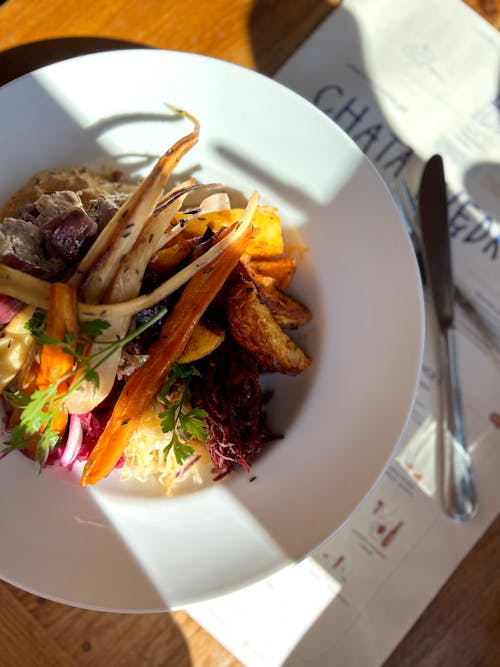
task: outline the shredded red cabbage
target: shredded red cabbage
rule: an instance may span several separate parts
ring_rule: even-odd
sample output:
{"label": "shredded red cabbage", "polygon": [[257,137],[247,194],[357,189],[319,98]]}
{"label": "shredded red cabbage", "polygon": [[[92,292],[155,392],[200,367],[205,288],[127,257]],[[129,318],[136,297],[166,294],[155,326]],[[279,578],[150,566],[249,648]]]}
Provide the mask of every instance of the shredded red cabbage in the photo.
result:
{"label": "shredded red cabbage", "polygon": [[258,366],[253,357],[233,342],[227,340],[211,355],[198,365],[201,372],[201,378],[193,378],[191,384],[193,405],[204,409],[208,414],[206,418],[208,437],[206,444],[211,460],[215,467],[216,480],[220,479],[239,464],[248,472],[251,463],[267,443],[282,437],[272,432],[267,422],[267,417],[263,407],[271,395],[261,392]]}

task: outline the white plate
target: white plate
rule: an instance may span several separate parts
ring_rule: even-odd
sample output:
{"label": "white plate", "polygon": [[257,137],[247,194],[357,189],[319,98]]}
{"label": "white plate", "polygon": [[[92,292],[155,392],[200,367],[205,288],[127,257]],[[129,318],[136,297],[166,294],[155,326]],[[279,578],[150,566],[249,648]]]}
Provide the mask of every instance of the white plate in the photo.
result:
{"label": "white plate", "polygon": [[47,598],[97,610],[144,611],[178,608],[249,584],[304,556],[340,527],[375,483],[397,445],[410,411],[420,367],[423,335],[422,291],[413,252],[387,189],[371,164],[336,125],[301,97],[263,76],[227,63],[190,54],[149,50],[131,50],[86,56],[49,66],[0,89],[0,200],[4,200],[35,171],[46,167],[82,164],[116,155],[143,170],[157,155],[190,129],[186,121],[165,121],[164,100],[188,110],[201,120],[201,142],[181,163],[179,172],[193,171],[200,180],[222,182],[248,195],[258,187],[264,203],[277,205],[294,245],[299,240],[307,246],[293,289],[312,309],[315,317],[304,341],[314,360],[311,368],[299,378],[279,378],[271,415],[274,426],[285,430],[285,439],[274,444],[252,469],[253,483],[245,473],[233,475],[217,485],[174,498],[161,497],[148,487],[122,487],[114,474],[94,488],[79,488],[78,475],[51,468],[38,475],[30,461],[14,453],[0,463],[0,576],[7,581]]}

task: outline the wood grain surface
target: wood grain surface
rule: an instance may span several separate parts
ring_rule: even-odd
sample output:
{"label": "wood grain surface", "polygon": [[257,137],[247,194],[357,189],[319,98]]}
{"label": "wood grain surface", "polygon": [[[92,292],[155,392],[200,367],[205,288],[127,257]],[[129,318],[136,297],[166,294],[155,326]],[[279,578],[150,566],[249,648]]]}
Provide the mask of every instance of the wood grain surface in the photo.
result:
{"label": "wood grain surface", "polygon": [[[337,0],[142,0],[8,0],[0,5],[0,85],[34,68],[69,56],[131,44],[196,52],[222,58],[272,75],[311,32],[339,4]],[[78,609],[45,600],[0,582],[0,667],[237,667],[241,664],[184,611],[159,614],[110,614]],[[449,580],[410,632],[386,662],[385,667],[495,667],[500,664],[500,522],[498,518]],[[494,26],[500,29],[500,0],[468,0],[468,4]]]}

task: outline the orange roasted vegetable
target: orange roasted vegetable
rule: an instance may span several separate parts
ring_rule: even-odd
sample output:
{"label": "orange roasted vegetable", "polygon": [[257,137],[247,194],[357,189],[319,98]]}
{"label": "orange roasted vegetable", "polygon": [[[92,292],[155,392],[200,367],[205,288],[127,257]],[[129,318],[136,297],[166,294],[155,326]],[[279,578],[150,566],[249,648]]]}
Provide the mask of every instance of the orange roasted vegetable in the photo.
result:
{"label": "orange roasted vegetable", "polygon": [[[76,307],[77,301],[75,288],[68,284],[62,283],[55,283],[50,285],[50,298],[47,319],[46,333],[61,342],[66,333],[74,333],[78,332],[77,312]],[[39,389],[43,389],[56,382],[72,370],[74,362],[73,356],[64,351],[60,346],[45,344],[42,349],[37,379],[37,385]]]}
{"label": "orange roasted vegetable", "polygon": [[[256,230],[255,237],[246,249],[246,254],[250,257],[274,257],[281,254],[284,250],[284,244],[280,219],[276,213],[276,209],[268,206],[258,206],[253,217],[252,223]],[[241,220],[244,210],[238,208],[214,212],[208,212],[202,213],[192,219],[186,224],[185,229],[190,234],[202,236],[208,225],[215,231]],[[183,214],[178,214],[177,219],[182,220]]]}
{"label": "orange roasted vegetable", "polygon": [[82,486],[88,484],[94,484],[106,476],[114,469],[138,424],[143,413],[161,389],[173,363],[177,361],[182,354],[194,328],[211,302],[218,293],[249,243],[253,230],[247,229],[217,257],[214,261],[194,275],[185,288],[179,300],[163,326],[159,338],[150,348],[148,361],[129,378],[116,403],[112,415],[85,465],[80,482]]}
{"label": "orange roasted vegetable", "polygon": [[296,266],[297,262],[295,257],[281,257],[275,258],[256,260],[252,260],[246,264],[252,275],[258,274],[273,279],[273,284],[277,289],[284,290],[288,288],[296,270]]}
{"label": "orange roasted vegetable", "polygon": [[[61,342],[66,333],[76,333],[78,329],[77,312],[76,307],[77,301],[75,288],[65,283],[55,283],[50,285],[50,298],[47,319],[46,333]],[[63,378],[73,369],[74,357],[65,351],[58,345],[45,344],[42,348],[36,381],[37,389],[46,389],[50,384],[58,383],[57,394],[62,395],[68,388],[68,380]],[[48,409],[58,408],[54,416],[51,427],[54,430],[62,434],[66,428],[68,420],[67,410],[62,406],[57,405],[60,401],[56,400],[46,408]],[[36,446],[35,442],[28,450],[32,457],[36,458]]]}
{"label": "orange roasted vegetable", "polygon": [[179,363],[191,363],[200,359],[206,356],[215,350],[224,340],[226,334],[220,326],[199,322],[194,328],[190,338],[184,351],[179,359]]}
{"label": "orange roasted vegetable", "polygon": [[198,239],[195,237],[189,237],[181,234],[171,242],[159,250],[152,256],[148,266],[149,270],[158,275],[165,275],[177,267],[192,251],[196,244]]}

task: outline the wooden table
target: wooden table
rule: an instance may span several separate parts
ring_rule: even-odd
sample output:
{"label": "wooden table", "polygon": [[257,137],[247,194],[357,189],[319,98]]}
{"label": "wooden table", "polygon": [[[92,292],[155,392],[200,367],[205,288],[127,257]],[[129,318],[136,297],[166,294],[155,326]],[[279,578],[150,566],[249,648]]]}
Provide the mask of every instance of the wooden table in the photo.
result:
{"label": "wooden table", "polygon": [[[334,8],[339,0],[254,0],[94,0],[8,0],[0,5],[0,84],[16,75],[65,56],[110,48],[101,38],[130,41],[154,47],[191,51],[219,57],[272,75],[293,51]],[[60,667],[109,665],[113,667],[236,667],[241,664],[183,611],[162,614],[118,615],[87,611],[52,603],[0,582],[0,666],[5,667]],[[498,518],[456,571],[407,636],[386,663],[385,667],[481,666],[492,667],[500,664],[500,522]],[[500,0],[467,0],[469,4],[495,26],[500,29]]]}

